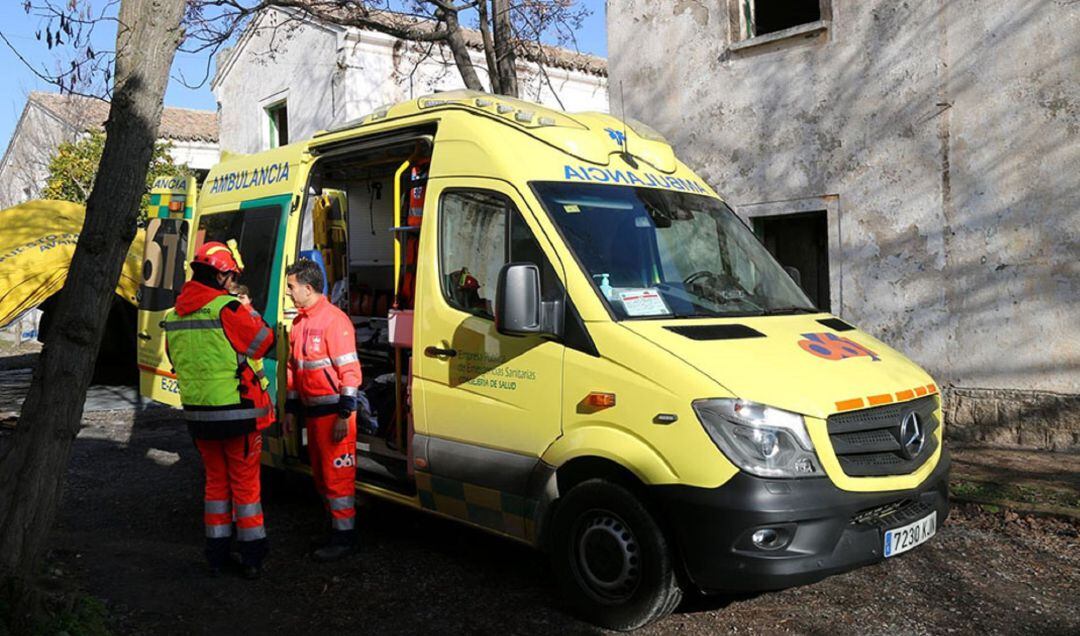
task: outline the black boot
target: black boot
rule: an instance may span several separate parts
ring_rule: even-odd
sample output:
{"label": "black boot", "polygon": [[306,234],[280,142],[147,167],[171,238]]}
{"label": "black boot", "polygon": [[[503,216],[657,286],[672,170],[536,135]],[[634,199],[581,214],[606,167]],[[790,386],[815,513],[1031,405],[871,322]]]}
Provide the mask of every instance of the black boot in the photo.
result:
{"label": "black boot", "polygon": [[209,568],[208,571],[210,576],[214,577],[218,576],[229,561],[229,551],[230,537],[222,537],[220,538],[207,538],[205,546],[205,555],[207,559]]}
{"label": "black boot", "polygon": [[356,550],[356,534],[355,530],[340,531],[336,530],[332,532],[329,543],[325,546],[316,550],[313,555],[314,560],[321,562],[330,562],[339,560],[353,554]]}
{"label": "black boot", "polygon": [[238,541],[236,545],[240,556],[241,573],[244,578],[250,580],[254,580],[260,578],[262,570],[261,565],[268,551],[268,545],[266,537],[257,540],[247,541]]}

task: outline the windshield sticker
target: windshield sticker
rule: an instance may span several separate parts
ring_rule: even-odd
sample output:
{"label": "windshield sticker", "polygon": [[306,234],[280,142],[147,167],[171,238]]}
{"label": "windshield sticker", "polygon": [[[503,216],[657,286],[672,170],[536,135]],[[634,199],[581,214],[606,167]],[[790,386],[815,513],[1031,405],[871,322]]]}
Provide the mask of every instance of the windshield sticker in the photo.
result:
{"label": "windshield sticker", "polygon": [[618,292],[618,298],[622,303],[627,315],[632,317],[670,315],[670,310],[661,296],[655,289],[635,289]]}
{"label": "windshield sticker", "polygon": [[829,360],[838,360],[857,357],[869,357],[873,362],[882,360],[874,351],[847,338],[836,335],[832,333],[822,332],[824,333],[814,333],[802,334],[804,339],[798,342],[799,346],[809,353],[818,357]]}
{"label": "windshield sticker", "polygon": [[632,170],[615,170],[591,166],[576,166],[564,165],[564,179],[571,181],[577,181],[645,186],[671,189],[702,194],[707,194],[707,190],[699,183],[693,180],[667,176],[648,172],[638,173]]}
{"label": "windshield sticker", "polygon": [[567,204],[563,206],[565,213],[580,213],[581,210],[579,205],[573,204]]}

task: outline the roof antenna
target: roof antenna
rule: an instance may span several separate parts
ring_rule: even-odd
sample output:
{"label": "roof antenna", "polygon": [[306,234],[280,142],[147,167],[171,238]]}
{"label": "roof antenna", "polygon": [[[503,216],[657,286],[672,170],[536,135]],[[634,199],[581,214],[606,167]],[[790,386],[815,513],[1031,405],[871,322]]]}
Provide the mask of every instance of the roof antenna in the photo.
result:
{"label": "roof antenna", "polygon": [[622,156],[625,162],[633,168],[637,169],[638,165],[629,152],[628,144],[629,140],[627,126],[625,110],[625,99],[623,87],[623,83],[620,79],[619,85],[620,97],[621,120],[623,127],[623,149]]}

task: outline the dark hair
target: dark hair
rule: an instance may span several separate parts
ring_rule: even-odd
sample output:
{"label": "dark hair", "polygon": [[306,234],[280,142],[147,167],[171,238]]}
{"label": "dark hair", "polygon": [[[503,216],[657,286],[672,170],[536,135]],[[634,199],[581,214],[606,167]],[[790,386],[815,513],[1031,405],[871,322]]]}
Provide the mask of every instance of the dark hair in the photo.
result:
{"label": "dark hair", "polygon": [[298,283],[311,286],[314,291],[318,293],[322,293],[324,285],[324,280],[321,268],[312,260],[305,258],[301,258],[287,268],[286,275],[295,275]]}
{"label": "dark hair", "polygon": [[217,278],[218,270],[209,265],[203,263],[191,262],[192,280],[217,289],[224,289],[224,286],[218,282]]}

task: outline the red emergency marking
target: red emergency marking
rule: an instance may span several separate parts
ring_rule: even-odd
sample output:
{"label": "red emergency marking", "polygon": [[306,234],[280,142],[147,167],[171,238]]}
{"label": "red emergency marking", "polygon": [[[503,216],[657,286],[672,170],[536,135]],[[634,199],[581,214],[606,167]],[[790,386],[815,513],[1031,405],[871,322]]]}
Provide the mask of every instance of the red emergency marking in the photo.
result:
{"label": "red emergency marking", "polygon": [[835,403],[838,411],[844,411],[857,409],[864,407],[864,400],[861,398],[855,398],[853,399],[839,401]]}
{"label": "red emergency marking", "polygon": [[[877,406],[894,402],[893,395],[887,393],[865,397],[867,398],[855,398],[834,402],[838,412],[848,411],[862,408],[866,405],[871,406]],[[934,383],[907,390],[903,390],[895,393],[895,401],[899,402],[908,400],[917,396],[920,397],[930,394],[934,394],[939,391]]]}
{"label": "red emergency marking", "polygon": [[173,373],[166,372],[151,366],[142,364],[137,364],[137,367],[141,370],[149,372],[158,375],[173,379],[178,377]]}
{"label": "red emergency marking", "polygon": [[803,340],[798,341],[799,346],[805,351],[820,358],[828,360],[839,360],[858,357],[868,357],[875,361],[881,361],[876,353],[868,348],[847,338],[826,332],[802,334]]}
{"label": "red emergency marking", "polygon": [[874,406],[891,403],[894,400],[890,394],[881,394],[879,395],[869,396],[868,399],[870,406]]}

